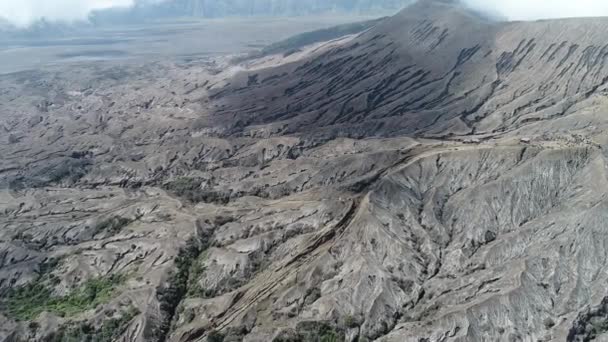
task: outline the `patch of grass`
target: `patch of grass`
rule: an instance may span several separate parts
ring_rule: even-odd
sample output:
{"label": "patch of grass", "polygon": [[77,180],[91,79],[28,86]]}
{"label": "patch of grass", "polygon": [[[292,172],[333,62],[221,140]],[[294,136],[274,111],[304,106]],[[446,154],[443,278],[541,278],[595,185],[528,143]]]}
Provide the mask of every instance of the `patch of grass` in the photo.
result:
{"label": "patch of grass", "polygon": [[608,331],[608,321],[603,319],[596,319],[598,320],[593,320],[591,323],[591,329],[589,337],[590,337],[589,341],[594,340],[594,339]]}
{"label": "patch of grass", "polygon": [[56,333],[48,337],[45,341],[52,342],[79,342],[83,341],[96,342],[113,342],[125,332],[129,324],[140,312],[137,308],[131,306],[125,311],[121,313],[120,317],[107,319],[103,321],[100,327],[96,328],[92,326],[87,322],[71,323],[61,327]]}
{"label": "patch of grass", "polygon": [[320,324],[316,326],[319,329],[316,331],[309,331],[310,335],[314,336],[315,332],[320,338],[320,342],[342,342],[345,340],[344,333],[331,326],[327,324]]}
{"label": "patch of grass", "polygon": [[35,271],[38,275],[39,278],[45,277],[46,275],[50,275],[52,271],[56,269],[60,264],[62,260],[62,257],[58,258],[54,258],[52,257],[46,259],[38,265],[38,269]]}
{"label": "patch of grass", "polygon": [[201,287],[198,281],[203,275],[206,269],[204,265],[203,265],[207,255],[206,251],[203,251],[192,264],[189,271],[188,283],[187,288],[187,292],[186,296],[191,297],[198,297],[203,298],[207,297],[207,291]]}
{"label": "patch of grass", "polygon": [[118,234],[122,229],[134,221],[120,216],[114,216],[100,222],[94,227],[93,236],[95,236],[103,232],[106,232],[112,235]]}
{"label": "patch of grass", "polygon": [[351,315],[348,315],[344,317],[344,326],[347,328],[355,328],[360,326],[361,324],[358,320],[358,319]]}
{"label": "patch of grass", "polygon": [[211,331],[208,336],[207,339],[208,342],[223,342],[225,338],[225,336],[221,333],[217,331],[213,330],[215,331]]}
{"label": "patch of grass", "polygon": [[14,178],[9,181],[9,188],[17,190],[28,188],[37,188],[46,186],[50,184],[57,184],[61,183],[68,184],[74,184],[87,174],[92,164],[90,160],[63,158],[59,158],[52,161],[50,165],[29,171],[22,175]]}
{"label": "patch of grass", "polygon": [[205,190],[202,186],[204,179],[200,178],[184,177],[180,177],[173,181],[163,184],[163,188],[176,196],[186,200],[192,203],[197,203],[201,202],[210,203],[219,203],[226,204],[229,200],[229,194],[220,192]]}
{"label": "patch of grass", "polygon": [[185,198],[193,202],[197,202],[200,201],[201,185],[203,180],[198,178],[184,177],[180,177],[175,180],[164,185],[163,187],[167,190],[173,193],[177,196]]}
{"label": "patch of grass", "polygon": [[159,340],[164,340],[168,333],[170,332],[172,323],[178,307],[182,300],[190,293],[201,291],[203,290],[195,287],[196,280],[200,278],[205,271],[203,262],[206,257],[206,251],[211,245],[214,229],[210,227],[209,229],[202,229],[197,225],[197,236],[193,236],[188,239],[185,245],[179,251],[174,261],[175,270],[171,275],[166,285],[162,286],[157,289],[157,296],[163,316],[162,323],[152,334]]}
{"label": "patch of grass", "polygon": [[335,332],[331,332],[326,334],[321,337],[321,342],[336,342],[341,341],[338,336]]}
{"label": "patch of grass", "polygon": [[171,321],[179,304],[183,298],[188,292],[189,277],[192,266],[195,261],[206,247],[201,246],[200,242],[195,238],[190,238],[184,247],[179,250],[174,262],[176,270],[171,277],[169,281],[169,286],[157,289],[157,296],[161,309],[165,316],[163,324],[159,328],[157,334],[158,340],[163,340],[171,328]]}
{"label": "patch of grass", "polygon": [[203,191],[202,185],[204,180],[202,178],[184,177],[180,177],[171,182],[164,184],[163,188],[177,196],[193,203],[206,202],[211,202],[224,201],[225,199],[220,195],[213,192]]}
{"label": "patch of grass", "polygon": [[56,296],[45,280],[40,279],[32,283],[22,286],[10,289],[4,294],[0,300],[0,308],[9,316],[22,321],[32,320],[37,318],[43,312],[52,312],[64,316],[71,316],[95,308],[100,304],[108,302],[114,294],[116,287],[124,280],[122,276],[113,276],[97,278],[86,281],[82,286],[74,290],[66,296]]}
{"label": "patch of grass", "polygon": [[345,335],[343,330],[334,327],[326,323],[320,322],[308,321],[299,323],[294,331],[287,331],[273,339],[273,342],[307,342],[311,341],[324,342],[341,342],[345,341]]}

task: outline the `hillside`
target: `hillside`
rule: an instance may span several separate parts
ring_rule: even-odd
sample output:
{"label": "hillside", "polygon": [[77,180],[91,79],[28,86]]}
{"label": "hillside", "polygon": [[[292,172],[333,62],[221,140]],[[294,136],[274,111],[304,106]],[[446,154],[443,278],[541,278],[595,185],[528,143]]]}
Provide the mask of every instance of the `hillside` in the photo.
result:
{"label": "hillside", "polygon": [[493,22],[449,0],[423,0],[359,33],[247,61],[235,67],[222,58],[199,59],[181,63],[103,64],[13,74],[0,78],[0,129],[5,130],[0,143],[0,226],[0,337],[7,340],[56,341],[104,336],[105,341],[303,341],[427,341],[586,341],[608,339],[608,247],[608,176],[607,144],[608,18],[571,19],[530,22]]}
{"label": "hillside", "polygon": [[[400,135],[431,136],[504,134],[516,130],[532,130],[542,125],[542,130],[583,127],[580,120],[591,120],[588,105],[584,106],[585,116],[580,118],[578,102],[598,106],[606,77],[602,37],[608,30],[605,18],[509,23],[492,23],[454,6],[441,3],[426,3],[410,8],[337,48],[314,54],[306,59],[274,68],[262,68],[231,81],[230,85],[213,96],[225,105],[218,115],[225,113],[228,121],[244,127],[231,126],[226,129],[240,130],[278,122],[284,127],[283,133],[315,131],[339,132],[349,136]],[[252,76],[261,81],[253,87],[244,87]],[[239,112],[239,122],[232,120],[234,112]],[[262,104],[266,107],[263,113],[256,109]]]}

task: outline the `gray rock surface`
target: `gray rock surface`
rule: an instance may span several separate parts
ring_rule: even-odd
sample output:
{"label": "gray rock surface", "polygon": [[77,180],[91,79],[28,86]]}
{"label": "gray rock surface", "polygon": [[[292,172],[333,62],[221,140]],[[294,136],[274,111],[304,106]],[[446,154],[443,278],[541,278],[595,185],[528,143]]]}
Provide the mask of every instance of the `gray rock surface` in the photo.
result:
{"label": "gray rock surface", "polygon": [[[577,341],[604,340],[608,331],[607,256],[608,188],[606,142],[607,18],[507,23],[490,22],[449,1],[423,1],[361,34],[316,45],[290,55],[269,56],[234,66],[221,59],[114,65],[110,63],[15,74],[0,77],[0,183],[0,339],[41,341],[103,333],[111,326],[107,341]],[[31,303],[16,295],[30,284],[42,284],[59,303],[45,303],[45,312],[16,312],[12,303]],[[114,275],[110,294],[97,290],[92,305],[69,301],[93,280],[103,284]]]}

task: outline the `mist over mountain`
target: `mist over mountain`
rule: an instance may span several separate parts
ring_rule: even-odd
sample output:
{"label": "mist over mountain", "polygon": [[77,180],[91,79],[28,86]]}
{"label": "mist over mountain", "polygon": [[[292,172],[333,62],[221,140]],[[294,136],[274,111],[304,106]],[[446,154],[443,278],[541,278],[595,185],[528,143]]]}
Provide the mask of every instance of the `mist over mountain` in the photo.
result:
{"label": "mist over mountain", "polygon": [[[72,19],[66,20],[51,13],[37,13],[34,7],[20,8],[18,19],[12,18],[11,12],[0,7],[0,40],[23,39],[65,36],[79,34],[82,30],[93,29],[97,27],[143,23],[164,20],[191,18],[265,17],[290,17],[312,15],[384,15],[393,13],[416,1],[414,0],[230,0],[136,0],[131,6],[127,6],[121,1],[123,5],[91,10],[88,14],[80,17],[73,15],[66,15]],[[59,8],[62,4],[57,2]],[[69,12],[69,7],[64,10]]]}
{"label": "mist over mountain", "polygon": [[116,8],[94,12],[90,17],[91,21],[98,24],[108,23],[142,21],[153,19],[176,17],[195,17],[208,18],[260,16],[295,16],[311,14],[350,13],[362,14],[379,13],[398,10],[412,3],[412,0],[270,0],[178,0],[162,1],[140,0],[132,8]]}
{"label": "mist over mountain", "polygon": [[[293,16],[334,13],[375,14],[396,11],[416,1],[414,0],[331,0],[325,1],[315,0],[173,0],[33,0],[9,1],[0,1],[0,30],[7,29],[2,21],[10,23],[15,28],[25,29],[41,20],[53,23],[78,23],[91,22],[99,24],[129,23],[176,17],[200,17],[204,18],[266,16]],[[533,1],[521,0],[445,0],[441,2],[454,4],[461,3],[473,10],[509,20],[530,20],[555,18],[608,16],[608,2],[601,0],[587,0],[579,2],[568,0],[537,0]]]}

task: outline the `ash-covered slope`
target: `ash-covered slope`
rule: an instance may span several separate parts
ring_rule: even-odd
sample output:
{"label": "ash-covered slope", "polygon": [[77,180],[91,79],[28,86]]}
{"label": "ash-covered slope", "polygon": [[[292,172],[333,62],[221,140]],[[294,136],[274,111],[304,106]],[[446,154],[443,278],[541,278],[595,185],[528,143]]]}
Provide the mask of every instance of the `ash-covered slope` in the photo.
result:
{"label": "ash-covered slope", "polygon": [[322,130],[330,135],[337,133],[350,136],[407,135],[437,136],[498,133],[511,131],[550,119],[554,128],[581,128],[589,117],[581,118],[577,103],[592,103],[594,95],[602,92],[608,71],[606,64],[608,47],[603,40],[608,32],[608,21],[604,18],[505,23],[491,22],[456,5],[439,1],[422,1],[340,47],[319,52],[308,58],[276,68],[264,69],[251,73],[216,95],[226,106],[227,127],[232,130],[242,130],[244,126],[280,122],[284,133]]}
{"label": "ash-covered slope", "polygon": [[460,341],[585,341],[608,338],[608,272],[606,114],[605,90],[608,18],[506,23],[494,23],[449,1],[427,0],[417,4],[360,35],[327,42],[290,54],[264,57],[236,67],[212,60],[136,65],[103,65],[9,75],[0,79],[0,130],[0,182],[0,337],[6,340],[58,341],[83,340],[97,336],[103,341]]}

